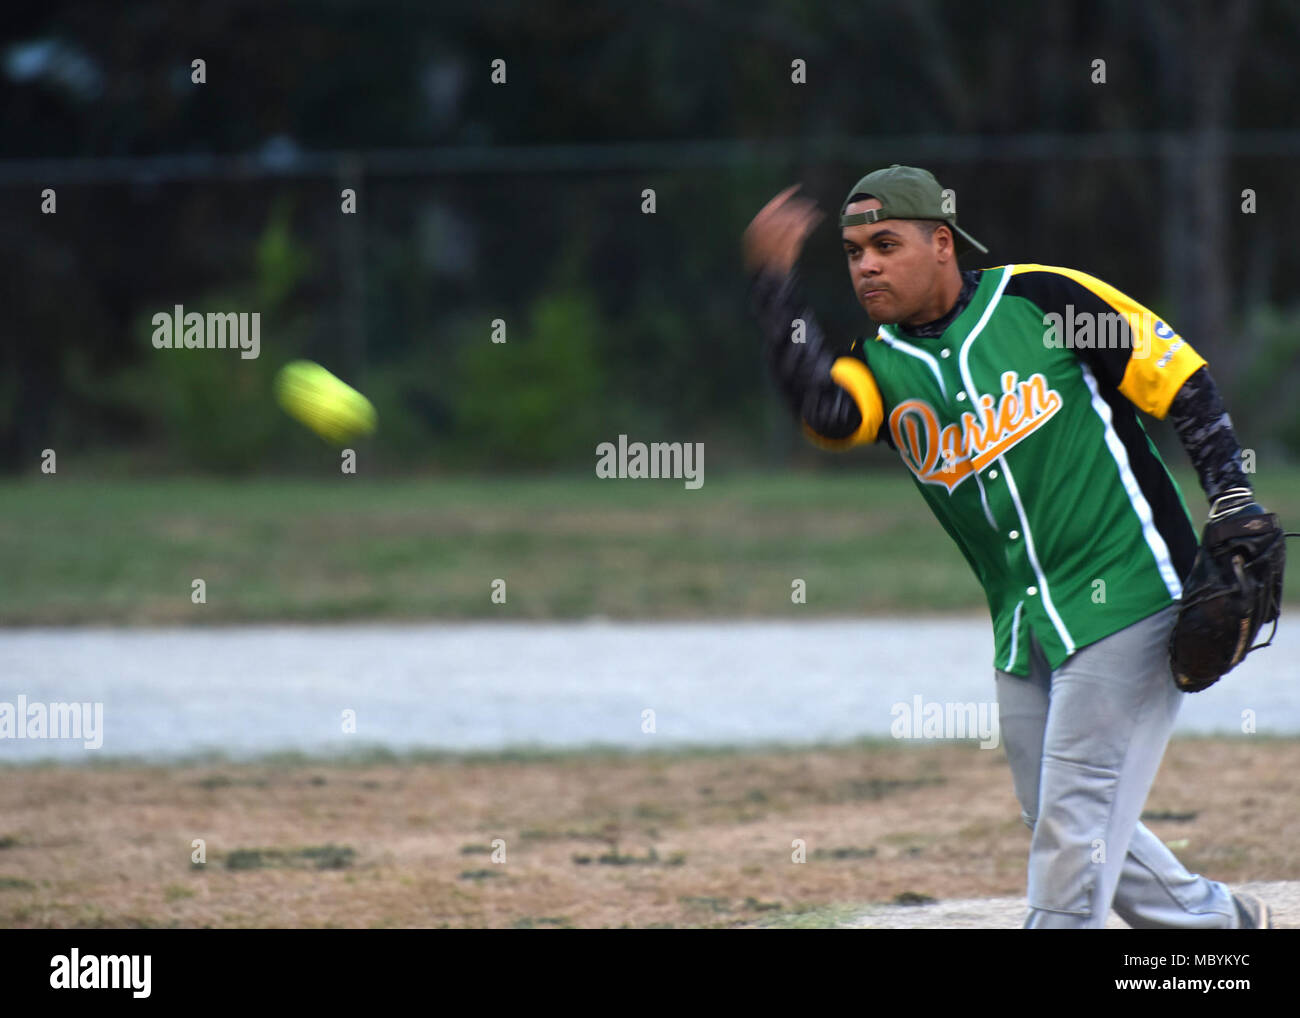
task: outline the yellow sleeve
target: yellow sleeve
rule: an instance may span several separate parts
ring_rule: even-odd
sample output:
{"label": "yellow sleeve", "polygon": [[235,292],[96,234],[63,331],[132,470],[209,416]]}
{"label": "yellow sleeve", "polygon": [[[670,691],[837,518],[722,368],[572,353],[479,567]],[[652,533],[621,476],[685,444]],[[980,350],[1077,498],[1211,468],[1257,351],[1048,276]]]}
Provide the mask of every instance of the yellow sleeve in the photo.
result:
{"label": "yellow sleeve", "polygon": [[[1185,382],[1194,372],[1208,362],[1160,319],[1144,319],[1144,334],[1130,359],[1118,390],[1140,409],[1158,419],[1167,417],[1171,403]],[[1145,348],[1147,356],[1138,356],[1138,350]]]}
{"label": "yellow sleeve", "polygon": [[806,436],[820,447],[833,450],[841,450],[876,441],[884,416],[884,405],[877,383],[871,371],[862,361],[852,357],[839,357],[832,364],[831,379],[852,397],[860,412],[863,421],[855,433],[843,439],[829,439],[818,434],[804,422],[803,429]]}
{"label": "yellow sleeve", "polygon": [[[1069,284],[1055,285],[1052,280],[1062,277],[1111,308],[1128,324],[1132,340],[1127,349],[1089,352],[1092,357],[1105,364],[1108,376],[1119,391],[1139,409],[1159,419],[1165,419],[1175,396],[1190,375],[1206,364],[1206,360],[1152,311],[1102,280],[1074,269],[1031,264],[1014,266],[1012,274],[1018,277],[1028,296],[1035,298],[1045,310],[1062,311],[1067,301],[1082,308],[1087,306],[1087,297]],[[1122,356],[1124,363],[1115,362]]]}
{"label": "yellow sleeve", "polygon": [[1134,340],[1132,350],[1118,390],[1140,409],[1158,419],[1165,419],[1174,398],[1188,377],[1207,363],[1189,344],[1151,311],[1128,296],[1098,280],[1094,280],[1094,285],[1102,290],[1099,294],[1129,321]]}

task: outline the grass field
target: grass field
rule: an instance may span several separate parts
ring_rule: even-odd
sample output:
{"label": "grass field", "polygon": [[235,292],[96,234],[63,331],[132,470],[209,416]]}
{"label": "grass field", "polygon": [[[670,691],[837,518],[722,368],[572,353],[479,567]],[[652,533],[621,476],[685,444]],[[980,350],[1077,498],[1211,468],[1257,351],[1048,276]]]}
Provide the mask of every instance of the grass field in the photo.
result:
{"label": "grass field", "polygon": [[[286,620],[520,618],[651,618],[839,615],[985,610],[983,595],[967,566],[900,469],[881,474],[712,477],[697,491],[672,481],[398,479],[346,476],[320,481],[82,480],[61,474],[0,483],[0,625],[102,623],[159,624]],[[1292,528],[1300,524],[1300,469],[1259,478],[1259,495]],[[1178,474],[1198,521],[1205,505],[1193,476]],[[806,580],[807,605],[791,605],[791,582]],[[491,584],[498,577],[507,582],[506,604],[491,603]],[[207,604],[193,604],[190,584],[198,577],[207,585]],[[1287,599],[1300,600],[1300,577],[1290,571]]]}
{"label": "grass field", "polygon": [[[884,742],[844,746],[747,752],[695,750],[668,755],[566,754],[376,758],[345,761],[274,760],[238,765],[214,762],[169,766],[16,767],[0,769],[0,927],[643,927],[828,926],[873,903],[1023,894],[1029,832],[1021,822],[1004,753],[962,744]],[[1300,739],[1175,739],[1147,803],[1146,821],[1190,869],[1229,882],[1300,879],[1300,819],[1294,809],[1294,775],[1300,768]],[[195,838],[204,844],[203,864],[193,862]]]}

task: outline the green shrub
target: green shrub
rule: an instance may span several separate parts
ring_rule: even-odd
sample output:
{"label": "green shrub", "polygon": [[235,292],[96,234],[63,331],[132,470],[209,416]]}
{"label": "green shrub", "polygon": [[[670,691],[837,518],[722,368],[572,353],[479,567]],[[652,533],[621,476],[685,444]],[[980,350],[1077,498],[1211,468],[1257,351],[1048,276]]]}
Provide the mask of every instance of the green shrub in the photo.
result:
{"label": "green shrub", "polygon": [[461,447],[485,465],[542,467],[594,458],[601,418],[601,402],[607,399],[600,350],[606,328],[590,294],[576,291],[545,294],[534,305],[526,330],[508,330],[506,344],[492,343],[486,332],[463,345],[457,370],[459,382],[454,400],[456,437]]}

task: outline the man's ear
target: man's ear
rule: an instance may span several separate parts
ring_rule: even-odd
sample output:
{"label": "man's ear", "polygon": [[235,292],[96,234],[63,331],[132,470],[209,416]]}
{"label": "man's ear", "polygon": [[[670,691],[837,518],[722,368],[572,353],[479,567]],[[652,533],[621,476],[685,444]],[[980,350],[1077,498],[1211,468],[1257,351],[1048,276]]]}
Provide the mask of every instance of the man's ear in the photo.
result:
{"label": "man's ear", "polygon": [[933,239],[939,250],[939,260],[943,262],[956,257],[955,246],[955,239],[950,227],[942,223],[935,231]]}

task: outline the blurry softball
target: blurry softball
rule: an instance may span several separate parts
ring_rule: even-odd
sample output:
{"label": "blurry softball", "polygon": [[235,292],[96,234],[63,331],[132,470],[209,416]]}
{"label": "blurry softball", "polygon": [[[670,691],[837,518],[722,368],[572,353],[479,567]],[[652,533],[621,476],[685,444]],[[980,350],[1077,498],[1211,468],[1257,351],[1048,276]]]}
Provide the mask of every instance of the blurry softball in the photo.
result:
{"label": "blurry softball", "polygon": [[376,429],[377,417],[375,409],[367,398],[317,363],[305,360],[297,360],[285,365],[276,376],[275,385],[277,399],[286,412],[328,441],[339,445],[353,438],[371,434]]}

